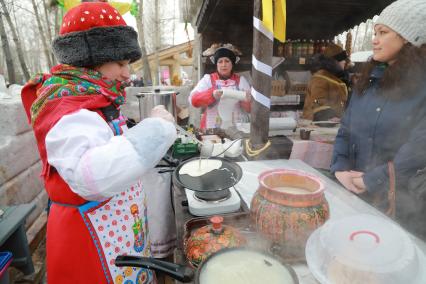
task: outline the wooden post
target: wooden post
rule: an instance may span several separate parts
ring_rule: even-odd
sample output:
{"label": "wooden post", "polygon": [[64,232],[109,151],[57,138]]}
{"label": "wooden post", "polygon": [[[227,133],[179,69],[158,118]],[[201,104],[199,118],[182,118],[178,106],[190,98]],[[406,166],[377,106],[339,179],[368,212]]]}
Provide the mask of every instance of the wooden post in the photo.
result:
{"label": "wooden post", "polygon": [[268,30],[261,21],[262,11],[261,12],[262,0],[254,0],[253,34],[252,83],[252,88],[251,121],[250,138],[245,145],[245,149],[249,160],[278,159],[289,158],[292,148],[292,144],[291,140],[284,136],[268,137],[269,133],[270,102],[271,92],[272,68],[273,43],[274,37],[273,32]]}
{"label": "wooden post", "polygon": [[[270,109],[258,101],[254,98],[251,105],[251,119],[250,142],[254,150],[262,148],[268,140]],[[255,27],[253,29],[253,56],[259,61],[269,66],[272,64],[273,39],[269,38]],[[252,92],[253,98],[256,97],[253,93],[255,91],[270,99],[271,85],[271,77],[256,69],[253,62],[252,73],[252,86],[253,88]],[[261,0],[254,0],[254,17],[261,20]]]}

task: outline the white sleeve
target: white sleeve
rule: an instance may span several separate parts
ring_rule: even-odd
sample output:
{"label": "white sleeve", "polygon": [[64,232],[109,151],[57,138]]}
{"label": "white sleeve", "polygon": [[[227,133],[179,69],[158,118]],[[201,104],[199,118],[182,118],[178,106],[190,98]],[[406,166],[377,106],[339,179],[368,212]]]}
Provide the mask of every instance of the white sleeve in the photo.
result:
{"label": "white sleeve", "polygon": [[212,88],[211,79],[209,74],[205,74],[203,77],[197,84],[191,92],[189,98],[188,98],[190,106],[191,104],[192,106],[192,95],[196,92],[200,92],[205,91],[211,88]]}
{"label": "white sleeve", "polygon": [[244,76],[240,76],[239,89],[240,90],[246,91],[250,91],[251,89],[251,88],[247,80]]}
{"label": "white sleeve", "polygon": [[[167,150],[160,147],[154,150],[160,158],[155,161],[149,161],[142,159],[127,136],[114,136],[108,124],[95,112],[85,110],[81,110],[75,113],[62,117],[48,133],[46,137],[46,146],[48,161],[68,184],[73,192],[88,200],[101,200],[111,197],[133,185],[148,170],[147,166],[153,167]],[[127,131],[131,132],[133,128]]]}

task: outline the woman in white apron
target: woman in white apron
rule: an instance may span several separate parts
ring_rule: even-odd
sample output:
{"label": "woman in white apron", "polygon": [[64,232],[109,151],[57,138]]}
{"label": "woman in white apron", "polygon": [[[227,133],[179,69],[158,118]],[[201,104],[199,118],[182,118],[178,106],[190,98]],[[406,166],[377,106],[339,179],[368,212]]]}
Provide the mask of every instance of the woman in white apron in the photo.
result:
{"label": "woman in white apron", "polygon": [[241,122],[247,122],[250,111],[250,86],[248,82],[244,77],[233,72],[234,66],[239,60],[234,50],[229,46],[222,46],[217,49],[211,58],[216,67],[217,71],[211,74],[206,74],[198,83],[191,93],[189,99],[190,104],[195,107],[204,109],[201,120],[200,129],[220,128],[224,128],[224,118],[219,115],[219,105],[225,89],[243,91],[247,94],[241,99],[233,100],[227,103],[233,105],[227,105],[222,109],[229,108],[232,113],[230,116],[231,124],[234,125]]}
{"label": "woman in white apron", "polygon": [[41,175],[47,192],[52,203],[48,217],[46,242],[47,258],[47,280],[49,284],[62,283],[126,283],[155,283],[155,275],[148,269],[123,268],[114,266],[117,255],[130,255],[151,256],[147,208],[147,201],[143,176],[159,162],[176,138],[173,116],[162,106],[154,108],[150,118],[145,119],[129,130],[126,125],[126,118],[121,115],[120,107],[125,101],[124,82],[130,79],[129,64],[139,59],[141,55],[136,32],[127,25],[117,10],[105,2],[84,2],[69,10],[63,18],[60,33],[53,43],[54,53],[60,63],[52,68],[49,73],[37,75],[26,84],[21,93],[24,108],[33,128],[43,167]]}

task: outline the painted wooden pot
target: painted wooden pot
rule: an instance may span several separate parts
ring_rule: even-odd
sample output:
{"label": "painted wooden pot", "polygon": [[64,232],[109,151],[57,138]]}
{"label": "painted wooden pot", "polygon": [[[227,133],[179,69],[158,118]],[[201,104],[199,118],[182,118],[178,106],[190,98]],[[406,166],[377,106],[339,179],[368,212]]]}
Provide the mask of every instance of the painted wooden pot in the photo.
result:
{"label": "painted wooden pot", "polygon": [[223,217],[219,216],[214,216],[210,218],[211,225],[204,226],[194,231],[188,239],[185,244],[186,257],[192,266],[197,267],[211,255],[216,252],[225,248],[230,248],[239,247],[246,244],[246,240],[237,229],[227,225],[223,225]]}
{"label": "painted wooden pot", "polygon": [[324,183],[318,178],[310,174],[301,171],[281,169],[276,169],[264,172],[259,177],[259,187],[254,196],[251,203],[251,219],[257,231],[276,245],[275,247],[279,249],[278,253],[285,258],[294,258],[298,259],[303,258],[305,245],[308,238],[313,231],[324,223],[329,217],[329,206],[324,194]]}

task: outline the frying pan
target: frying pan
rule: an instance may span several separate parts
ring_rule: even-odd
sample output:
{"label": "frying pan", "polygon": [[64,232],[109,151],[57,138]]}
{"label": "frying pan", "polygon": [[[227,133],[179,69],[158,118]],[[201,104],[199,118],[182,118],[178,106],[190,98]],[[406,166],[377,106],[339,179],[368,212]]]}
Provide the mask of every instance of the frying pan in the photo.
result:
{"label": "frying pan", "polygon": [[242,170],[240,166],[234,162],[218,157],[213,158],[209,158],[209,160],[219,160],[223,163],[221,167],[201,176],[195,177],[185,174],[179,174],[180,169],[188,162],[196,161],[200,158],[193,158],[182,163],[174,170],[173,177],[174,184],[182,188],[186,188],[197,192],[197,196],[213,194],[213,192],[217,193],[219,191],[228,191],[232,187],[239,182],[242,176]]}

